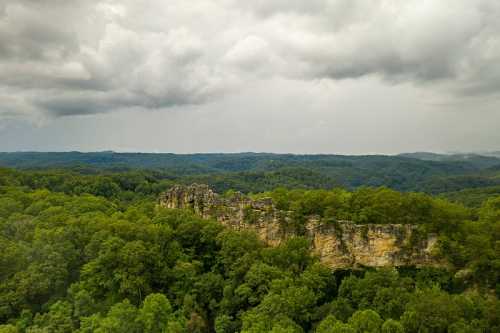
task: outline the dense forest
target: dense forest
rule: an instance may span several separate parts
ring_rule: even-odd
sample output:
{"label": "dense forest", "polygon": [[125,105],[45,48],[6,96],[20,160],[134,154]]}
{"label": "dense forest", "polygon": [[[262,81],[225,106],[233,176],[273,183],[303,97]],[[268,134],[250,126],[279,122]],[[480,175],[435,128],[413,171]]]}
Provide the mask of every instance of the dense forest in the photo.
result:
{"label": "dense forest", "polygon": [[[245,187],[254,197],[270,196],[280,209],[293,210],[298,224],[307,215],[316,214],[327,220],[349,219],[357,223],[409,223],[419,225],[423,233],[438,233],[441,254],[449,264],[444,267],[424,268],[408,267],[333,271],[321,265],[312,254],[307,238],[296,237],[275,248],[265,247],[253,233],[227,230],[215,221],[202,220],[187,211],[162,209],[156,205],[157,196],[175,183],[212,179],[207,175],[170,176],[170,171],[154,170],[102,170],[88,165],[56,170],[26,170],[0,169],[0,332],[316,332],[498,332],[500,328],[499,280],[500,264],[500,198],[492,188],[463,189],[454,193],[455,203],[428,194],[396,191],[387,187],[333,188],[333,184],[307,185],[307,178],[295,178],[298,184],[274,177],[257,191],[257,182],[240,173],[221,173],[211,178],[226,185],[218,187],[230,195],[233,182]],[[474,197],[467,206],[459,204],[469,196]]]}
{"label": "dense forest", "polygon": [[64,153],[0,153],[0,165],[33,170],[60,169],[72,169],[79,173],[88,173],[105,170],[110,172],[143,170],[156,173],[152,176],[173,180],[179,183],[206,183],[220,192],[232,189],[244,192],[261,192],[283,186],[289,188],[323,188],[342,187],[351,189],[363,186],[384,186],[400,191],[416,191],[435,194],[459,191],[464,189],[500,186],[500,158],[493,156],[470,155],[406,154],[398,156],[371,155],[365,156],[325,155],[305,155],[254,153],[222,154],[191,154],[183,155],[169,154],[117,153],[111,152],[89,153],[70,152]]}

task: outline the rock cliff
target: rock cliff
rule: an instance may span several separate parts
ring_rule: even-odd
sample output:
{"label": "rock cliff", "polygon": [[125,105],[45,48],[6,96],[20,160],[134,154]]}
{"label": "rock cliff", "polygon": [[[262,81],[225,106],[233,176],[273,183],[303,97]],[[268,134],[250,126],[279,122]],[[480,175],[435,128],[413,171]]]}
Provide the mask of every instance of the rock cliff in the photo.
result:
{"label": "rock cliff", "polygon": [[312,251],[317,255],[324,264],[332,268],[380,267],[389,266],[437,266],[442,264],[433,254],[436,247],[437,238],[433,235],[420,236],[416,226],[399,224],[368,224],[360,225],[347,221],[322,221],[318,216],[309,216],[304,223],[297,224],[292,220],[292,212],[277,210],[270,198],[253,200],[240,193],[236,193],[227,199],[215,193],[206,185],[194,185],[188,186],[175,186],[160,196],[159,202],[160,206],[176,209],[190,209],[203,218],[211,218],[215,219],[225,226],[238,230],[250,230],[256,232],[259,238],[271,246],[276,246],[291,237],[298,235],[303,235],[311,240]]}

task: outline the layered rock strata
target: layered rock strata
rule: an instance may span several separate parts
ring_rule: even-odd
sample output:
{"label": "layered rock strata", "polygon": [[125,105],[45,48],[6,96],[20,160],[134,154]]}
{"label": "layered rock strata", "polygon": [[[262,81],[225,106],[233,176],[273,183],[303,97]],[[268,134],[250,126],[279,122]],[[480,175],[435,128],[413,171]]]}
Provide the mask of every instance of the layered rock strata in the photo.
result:
{"label": "layered rock strata", "polygon": [[307,237],[311,242],[312,250],[324,264],[332,268],[382,267],[391,266],[439,266],[443,264],[433,255],[437,247],[437,237],[433,235],[422,235],[416,226],[405,224],[358,224],[348,221],[324,221],[317,216],[310,216],[300,223],[294,223],[292,216],[294,212],[278,210],[270,198],[254,200],[238,192],[226,198],[215,193],[206,185],[194,184],[190,186],[175,186],[160,196],[159,205],[174,209],[190,209],[203,218],[217,220],[222,224],[235,230],[247,230],[254,231],[262,241],[271,246],[277,246],[291,237],[299,235]]}

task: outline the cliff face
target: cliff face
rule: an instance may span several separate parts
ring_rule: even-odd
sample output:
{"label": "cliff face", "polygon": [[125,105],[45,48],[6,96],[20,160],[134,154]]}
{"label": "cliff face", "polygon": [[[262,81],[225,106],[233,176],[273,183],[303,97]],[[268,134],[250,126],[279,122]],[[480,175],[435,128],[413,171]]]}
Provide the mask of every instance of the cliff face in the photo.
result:
{"label": "cliff face", "polygon": [[311,240],[312,249],[324,264],[332,268],[380,267],[389,266],[436,266],[442,264],[432,254],[436,246],[436,237],[432,235],[419,236],[416,226],[396,224],[377,225],[373,224],[360,225],[347,221],[324,222],[317,216],[308,217],[299,231],[291,217],[292,213],[276,209],[270,198],[258,200],[252,200],[238,192],[229,198],[222,197],[215,193],[207,185],[192,185],[190,186],[176,186],[160,196],[159,203],[163,207],[190,209],[203,218],[211,218],[215,219],[225,226],[238,230],[250,230],[256,232],[259,238],[271,246],[276,246],[289,238],[298,234],[303,235]]}

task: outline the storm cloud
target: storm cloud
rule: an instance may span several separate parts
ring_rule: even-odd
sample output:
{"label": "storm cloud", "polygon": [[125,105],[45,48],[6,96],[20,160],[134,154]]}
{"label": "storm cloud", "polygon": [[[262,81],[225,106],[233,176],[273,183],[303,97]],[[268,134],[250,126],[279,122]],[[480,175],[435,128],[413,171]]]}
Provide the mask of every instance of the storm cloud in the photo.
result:
{"label": "storm cloud", "polygon": [[166,1],[60,0],[2,0],[0,7],[0,117],[65,116],[103,113],[129,109],[164,109],[208,103],[236,94],[256,82],[280,79],[307,82],[353,79],[374,76],[389,85],[411,84],[438,91],[452,99],[496,95],[500,89],[500,2],[493,0],[412,0],[408,1],[382,0],[239,1],[235,0]]}

